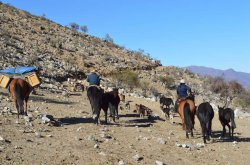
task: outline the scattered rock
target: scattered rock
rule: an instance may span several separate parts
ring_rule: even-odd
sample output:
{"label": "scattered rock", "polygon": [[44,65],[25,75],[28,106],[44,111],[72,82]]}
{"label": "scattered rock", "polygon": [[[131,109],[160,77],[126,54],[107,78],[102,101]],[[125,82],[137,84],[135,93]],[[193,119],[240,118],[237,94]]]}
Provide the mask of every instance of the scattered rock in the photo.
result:
{"label": "scattered rock", "polygon": [[166,165],[166,164],[160,161],[156,160],[155,163],[156,161],[156,165]]}
{"label": "scattered rock", "polygon": [[137,153],[136,155],[135,155],[132,157],[135,161],[139,161],[143,159],[143,157],[138,155]]}
{"label": "scattered rock", "polygon": [[99,147],[98,143],[97,145],[96,143],[94,146],[95,149],[98,149]]}
{"label": "scattered rock", "polygon": [[125,165],[125,164],[123,160],[119,160],[118,165]]}
{"label": "scattered rock", "polygon": [[166,140],[165,140],[162,138],[158,138],[157,141],[161,144],[166,144]]}

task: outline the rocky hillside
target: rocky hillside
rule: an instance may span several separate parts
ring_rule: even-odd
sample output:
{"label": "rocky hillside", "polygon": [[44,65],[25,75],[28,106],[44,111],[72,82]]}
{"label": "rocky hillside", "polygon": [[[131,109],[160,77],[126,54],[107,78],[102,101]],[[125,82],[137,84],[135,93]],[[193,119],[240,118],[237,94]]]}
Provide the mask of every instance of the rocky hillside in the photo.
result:
{"label": "rocky hillside", "polygon": [[[127,50],[120,46],[102,39],[75,31],[67,27],[62,26],[43,17],[34,16],[25,11],[19,10],[13,7],[0,2],[0,69],[21,65],[32,66],[38,66],[41,70],[41,76],[43,83],[41,87],[49,88],[54,91],[61,90],[58,92],[69,91],[63,82],[69,78],[74,78],[76,81],[80,79],[83,80],[86,75],[93,67],[97,68],[102,77],[105,78],[104,85],[115,83],[113,79],[108,77],[111,72],[127,68],[134,71],[138,74],[140,85],[138,89],[125,89],[126,93],[132,93],[139,97],[145,97],[156,100],[157,94],[162,93],[169,97],[176,98],[175,86],[178,84],[180,79],[184,78],[192,88],[196,90],[198,103],[204,100],[209,101],[213,101],[215,105],[220,104],[219,96],[208,91],[203,86],[203,79],[197,75],[193,74],[186,70],[172,66],[161,66],[160,62],[152,59],[139,52]],[[167,78],[172,80],[165,85],[161,78]],[[71,82],[68,84],[75,84]]]}
{"label": "rocky hillside", "polygon": [[31,65],[38,66],[41,70],[41,75],[44,83],[45,82],[53,83],[53,81],[61,82],[70,77],[76,78],[77,74],[83,74],[83,77],[93,67],[97,68],[102,76],[107,78],[106,75],[113,71],[127,68],[135,71],[138,73],[140,80],[143,80],[147,87],[147,89],[156,90],[156,92],[164,93],[171,96],[175,95],[169,90],[167,90],[159,79],[160,76],[169,76],[174,79],[173,86],[178,83],[181,78],[185,76],[184,70],[174,67],[162,67],[159,61],[156,61],[140,53],[127,50],[113,43],[85,34],[73,30],[41,17],[34,16],[25,11],[19,10],[11,6],[0,3],[0,18],[1,22],[0,27],[0,67],[4,68],[22,65]]}
{"label": "rocky hillside", "polygon": [[78,71],[87,72],[91,67],[95,67],[99,69],[101,74],[107,74],[111,71],[116,69],[127,68],[143,70],[150,70],[161,65],[159,62],[148,58],[138,53],[127,50],[112,43],[86,34],[80,33],[46,19],[46,18],[34,16],[26,12],[4,4],[0,2],[0,52],[0,66],[4,68],[21,65],[34,65],[40,67],[43,75],[51,77],[66,77],[71,76]]}

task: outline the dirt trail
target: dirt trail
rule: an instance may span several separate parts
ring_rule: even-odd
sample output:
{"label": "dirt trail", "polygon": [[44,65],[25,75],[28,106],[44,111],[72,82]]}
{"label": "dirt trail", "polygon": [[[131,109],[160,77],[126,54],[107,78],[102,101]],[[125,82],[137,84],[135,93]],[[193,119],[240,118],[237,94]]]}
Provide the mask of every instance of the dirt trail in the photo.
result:
{"label": "dirt trail", "polygon": [[[80,164],[118,164],[118,162],[126,164],[147,164],[152,165],[159,161],[169,165],[172,164],[178,165],[189,164],[247,164],[250,160],[249,154],[250,148],[250,131],[248,128],[250,121],[248,118],[244,119],[236,119],[235,140],[219,139],[222,128],[219,122],[217,114],[214,116],[212,129],[214,137],[211,142],[203,147],[197,149],[196,145],[202,142],[200,125],[197,119],[195,125],[194,138],[186,139],[184,132],[179,124],[180,120],[178,116],[174,118],[175,124],[171,124],[169,120],[165,121],[163,116],[159,108],[159,103],[131,97],[125,98],[131,101],[131,110],[126,110],[120,111],[120,120],[116,123],[111,123],[107,125],[94,125],[90,116],[91,112],[89,103],[86,97],[86,92],[80,93],[75,93],[68,98],[64,98],[61,94],[53,94],[38,90],[39,95],[32,95],[29,104],[32,116],[32,122],[26,123],[24,119],[17,120],[17,115],[0,114],[0,164],[49,164]],[[141,103],[151,108],[154,112],[162,117],[151,120],[139,118],[133,111],[135,103]],[[36,115],[45,114],[51,115],[57,120],[63,124],[58,127],[41,123]],[[0,103],[0,111],[5,106],[14,110],[13,102],[6,102],[6,91],[1,89],[0,91],[3,98]],[[175,144],[186,144],[192,148],[179,147]],[[104,120],[103,112],[100,120]],[[138,160],[134,157],[138,155]]]}

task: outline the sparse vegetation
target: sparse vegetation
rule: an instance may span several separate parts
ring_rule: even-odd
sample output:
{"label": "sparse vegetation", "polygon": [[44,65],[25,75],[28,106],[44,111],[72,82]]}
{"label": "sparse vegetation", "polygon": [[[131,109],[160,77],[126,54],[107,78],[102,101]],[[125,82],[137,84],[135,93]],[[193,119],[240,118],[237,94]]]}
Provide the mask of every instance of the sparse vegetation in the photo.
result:
{"label": "sparse vegetation", "polygon": [[175,82],[173,77],[169,76],[160,76],[159,78],[160,82],[162,82],[164,84],[165,88],[171,89],[170,88],[174,85],[174,81]]}
{"label": "sparse vegetation", "polygon": [[127,86],[128,88],[132,89],[138,86],[139,84],[138,74],[128,69],[120,71],[115,71],[111,73],[111,77],[117,81],[118,85],[122,85],[123,84]]}
{"label": "sparse vegetation", "polygon": [[72,30],[77,31],[79,30],[79,25],[76,23],[73,22],[69,23],[69,26]]}
{"label": "sparse vegetation", "polygon": [[87,33],[88,32],[88,28],[85,24],[84,26],[81,26],[80,29],[83,33]]}
{"label": "sparse vegetation", "polygon": [[105,41],[113,43],[113,41],[114,43],[113,38],[110,38],[112,37],[108,34],[106,34],[104,38]]}

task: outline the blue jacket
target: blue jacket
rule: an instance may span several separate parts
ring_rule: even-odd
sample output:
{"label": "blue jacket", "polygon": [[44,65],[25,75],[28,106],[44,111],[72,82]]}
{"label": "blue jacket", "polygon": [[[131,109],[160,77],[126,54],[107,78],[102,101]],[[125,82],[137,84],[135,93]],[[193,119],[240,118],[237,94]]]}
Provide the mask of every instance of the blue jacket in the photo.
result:
{"label": "blue jacket", "polygon": [[191,92],[191,88],[189,87],[185,84],[180,84],[177,89],[177,93],[179,98],[184,98],[188,96],[188,92]]}
{"label": "blue jacket", "polygon": [[89,82],[89,85],[98,85],[99,87],[100,83],[100,79],[101,80],[99,76],[100,75],[98,75],[94,72],[90,73],[87,77],[87,82]]}

